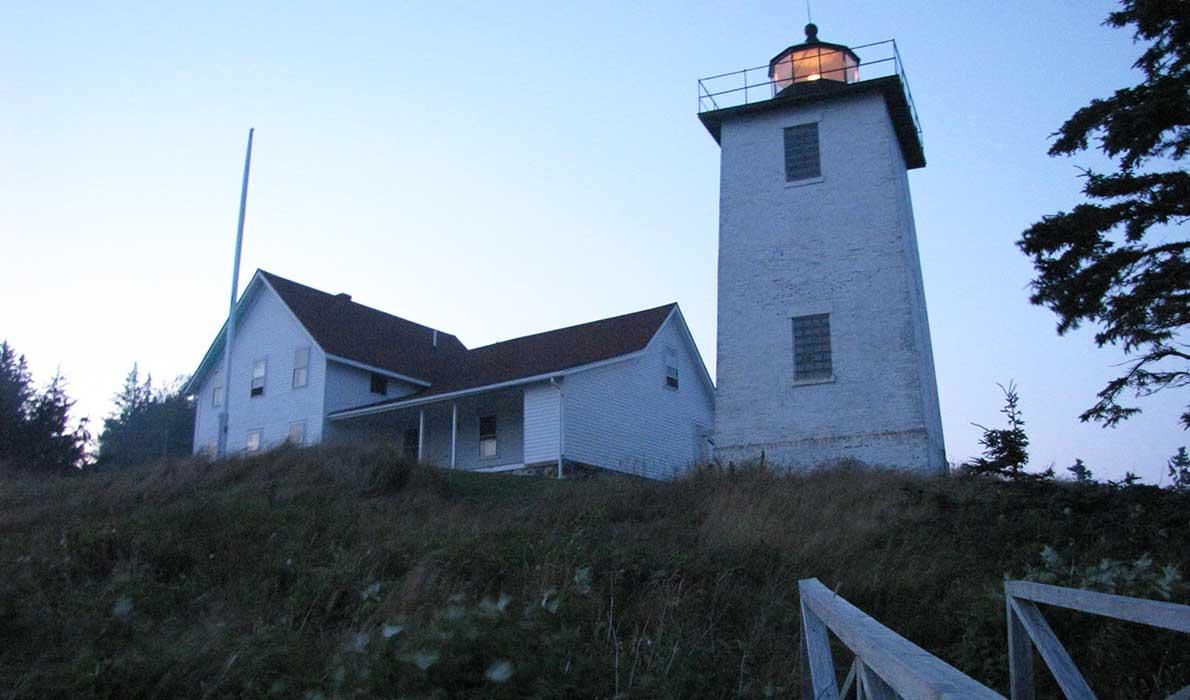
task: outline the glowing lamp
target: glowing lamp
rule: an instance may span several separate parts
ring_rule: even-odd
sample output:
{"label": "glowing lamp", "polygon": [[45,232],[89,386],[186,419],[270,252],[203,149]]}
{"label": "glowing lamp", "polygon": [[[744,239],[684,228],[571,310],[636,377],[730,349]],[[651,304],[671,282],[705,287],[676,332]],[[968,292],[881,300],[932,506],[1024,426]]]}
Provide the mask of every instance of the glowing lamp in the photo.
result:
{"label": "glowing lamp", "polygon": [[770,61],[769,74],[774,86],[774,93],[779,93],[797,83],[826,80],[847,83],[859,81],[859,57],[846,46],[822,42],[817,37],[817,26],[811,23],[805,26],[806,39],[804,43],[787,48]]}

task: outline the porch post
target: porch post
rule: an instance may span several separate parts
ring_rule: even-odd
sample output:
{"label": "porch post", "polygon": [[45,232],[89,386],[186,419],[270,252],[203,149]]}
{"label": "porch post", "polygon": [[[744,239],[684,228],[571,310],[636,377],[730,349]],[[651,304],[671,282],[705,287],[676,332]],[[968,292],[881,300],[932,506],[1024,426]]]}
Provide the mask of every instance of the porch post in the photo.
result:
{"label": "porch post", "polygon": [[450,466],[452,469],[456,468],[456,453],[457,431],[457,422],[458,418],[457,403],[452,403],[452,415],[451,438],[451,453]]}
{"label": "porch post", "polygon": [[425,432],[425,413],[424,408],[419,410],[418,438],[417,453],[417,461],[420,463],[423,459],[424,436]]}

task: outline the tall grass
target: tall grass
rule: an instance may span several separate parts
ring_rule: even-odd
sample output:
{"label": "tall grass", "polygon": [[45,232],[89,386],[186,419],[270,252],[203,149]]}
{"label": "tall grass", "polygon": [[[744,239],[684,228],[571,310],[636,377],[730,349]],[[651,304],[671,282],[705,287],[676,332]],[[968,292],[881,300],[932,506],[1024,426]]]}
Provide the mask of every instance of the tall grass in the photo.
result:
{"label": "tall grass", "polygon": [[[1047,576],[1056,582],[1162,595],[1187,603],[1186,585],[1161,567],[1185,568],[1190,558],[1189,497],[1146,487],[1114,489],[1057,484],[1003,484],[971,479],[929,479],[853,467],[792,476],[763,470],[701,471],[669,484],[617,478],[565,481],[448,472],[405,462],[388,446],[277,451],[254,458],[210,464],[192,459],[80,479],[0,479],[0,698],[111,697],[519,697],[664,698],[793,697],[799,685],[797,579],[813,576],[906,637],[1003,692],[1007,670],[1001,589],[1003,576]],[[1149,697],[1190,683],[1190,651],[1185,638],[1052,612],[1050,619],[1103,697]]]}

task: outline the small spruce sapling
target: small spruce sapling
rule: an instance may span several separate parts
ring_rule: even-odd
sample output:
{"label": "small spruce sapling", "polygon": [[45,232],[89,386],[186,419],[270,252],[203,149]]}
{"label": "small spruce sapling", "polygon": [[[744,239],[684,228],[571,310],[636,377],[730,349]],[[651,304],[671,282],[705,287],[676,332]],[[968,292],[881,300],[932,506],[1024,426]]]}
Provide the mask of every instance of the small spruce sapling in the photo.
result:
{"label": "small spruce sapling", "polygon": [[1076,458],[1075,463],[1066,469],[1073,475],[1075,482],[1080,483],[1093,483],[1095,480],[1091,471],[1085,464],[1081,458]]}
{"label": "small spruce sapling", "polygon": [[1023,471],[1029,460],[1028,449],[1029,440],[1024,429],[1025,423],[1019,405],[1020,399],[1017,387],[1011,380],[1007,386],[998,384],[1005,396],[1005,405],[1000,411],[1007,417],[1008,425],[1006,429],[995,429],[976,424],[984,433],[979,442],[984,446],[984,455],[967,462],[962,466],[971,473],[997,475],[1008,479],[1043,478],[1053,477],[1052,467],[1038,476]]}
{"label": "small spruce sapling", "polygon": [[1186,447],[1182,445],[1168,462],[1169,475],[1172,480],[1169,488],[1179,491],[1190,491],[1190,455],[1188,455]]}

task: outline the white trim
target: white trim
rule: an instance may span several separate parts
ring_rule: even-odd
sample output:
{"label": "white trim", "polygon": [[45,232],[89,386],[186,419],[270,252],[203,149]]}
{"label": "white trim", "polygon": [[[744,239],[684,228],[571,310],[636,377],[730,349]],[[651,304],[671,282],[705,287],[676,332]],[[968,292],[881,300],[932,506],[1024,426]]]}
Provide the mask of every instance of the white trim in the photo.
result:
{"label": "white trim", "polygon": [[525,464],[521,463],[522,464],[512,464],[488,467],[484,467],[467,470],[465,471],[488,473],[495,473],[513,471],[524,468]]}
{"label": "white trim", "polygon": [[358,417],[429,404],[456,398],[543,381],[638,358],[648,350],[647,349],[604,360],[554,372],[451,392],[419,398],[415,398],[353,409],[346,409],[327,416],[327,420],[339,420]]}
{"label": "white trim", "polygon": [[423,380],[417,379],[371,365],[346,358],[341,356],[325,353],[326,359],[332,361],[377,373],[392,378],[409,383],[425,387],[431,386],[430,382]]}
{"label": "white trim", "polygon": [[676,316],[681,322],[679,327],[686,342],[693,355],[698,360],[698,365],[701,369],[701,374],[705,387],[710,393],[713,401],[715,392],[715,386],[696,343],[682,314],[679,306],[675,303],[673,309],[668,317],[658,328],[657,332],[646,347],[646,352],[656,342],[662,328]]}

